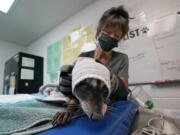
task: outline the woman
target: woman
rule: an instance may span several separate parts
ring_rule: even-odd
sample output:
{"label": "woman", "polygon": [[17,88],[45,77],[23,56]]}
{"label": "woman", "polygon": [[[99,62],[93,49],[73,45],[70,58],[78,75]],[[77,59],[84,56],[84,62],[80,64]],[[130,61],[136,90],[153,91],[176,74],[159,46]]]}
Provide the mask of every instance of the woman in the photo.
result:
{"label": "woman", "polygon": [[100,19],[98,25],[96,35],[96,40],[98,41],[96,44],[97,46],[95,50],[93,51],[83,53],[78,57],[91,57],[105,64],[110,70],[113,74],[113,77],[115,81],[112,90],[113,88],[113,92],[111,97],[123,100],[127,98],[128,92],[127,88],[128,86],[128,64],[129,66],[128,60],[128,56],[125,54],[118,52],[113,51],[112,49],[119,46],[118,45],[118,44],[123,38],[127,33],[129,29],[129,16],[127,11],[121,6],[117,7],[114,7],[104,12],[104,13]]}

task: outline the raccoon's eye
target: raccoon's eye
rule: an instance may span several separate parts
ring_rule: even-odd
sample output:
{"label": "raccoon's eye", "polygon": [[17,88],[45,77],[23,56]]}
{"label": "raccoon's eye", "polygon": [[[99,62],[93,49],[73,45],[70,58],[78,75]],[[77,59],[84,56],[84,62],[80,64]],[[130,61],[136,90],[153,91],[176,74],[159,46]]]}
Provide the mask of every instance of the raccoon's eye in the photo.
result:
{"label": "raccoon's eye", "polygon": [[104,89],[103,93],[106,98],[108,95],[108,89]]}

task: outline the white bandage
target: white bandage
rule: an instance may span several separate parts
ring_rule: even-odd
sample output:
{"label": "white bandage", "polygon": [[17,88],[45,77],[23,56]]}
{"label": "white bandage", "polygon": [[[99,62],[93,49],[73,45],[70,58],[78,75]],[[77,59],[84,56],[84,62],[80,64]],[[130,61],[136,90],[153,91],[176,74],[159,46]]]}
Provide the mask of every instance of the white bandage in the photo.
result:
{"label": "white bandage", "polygon": [[108,97],[110,96],[111,90],[110,76],[110,72],[106,66],[102,64],[95,61],[95,59],[87,57],[79,57],[75,62],[74,67],[72,71],[72,92],[74,95],[74,89],[77,84],[85,79],[90,78],[95,78],[101,80],[105,83],[107,87],[109,92],[108,93]]}

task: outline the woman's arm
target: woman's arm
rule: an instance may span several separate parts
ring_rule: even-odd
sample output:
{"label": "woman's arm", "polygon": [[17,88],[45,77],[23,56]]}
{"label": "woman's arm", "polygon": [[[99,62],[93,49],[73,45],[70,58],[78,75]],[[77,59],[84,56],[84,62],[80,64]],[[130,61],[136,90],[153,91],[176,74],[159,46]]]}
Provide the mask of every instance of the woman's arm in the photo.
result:
{"label": "woman's arm", "polygon": [[123,82],[126,87],[128,87],[128,78],[126,77],[120,77],[120,78]]}

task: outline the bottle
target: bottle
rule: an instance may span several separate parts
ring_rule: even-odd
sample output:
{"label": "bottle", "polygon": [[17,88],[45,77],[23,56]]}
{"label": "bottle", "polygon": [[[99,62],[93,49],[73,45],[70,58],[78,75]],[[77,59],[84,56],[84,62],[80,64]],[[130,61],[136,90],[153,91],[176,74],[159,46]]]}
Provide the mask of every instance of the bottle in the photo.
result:
{"label": "bottle", "polygon": [[154,104],[150,95],[144,90],[143,90],[142,86],[136,86],[131,92],[128,97],[128,99],[132,99],[136,101],[140,106],[141,107],[148,109],[152,109],[154,106]]}

